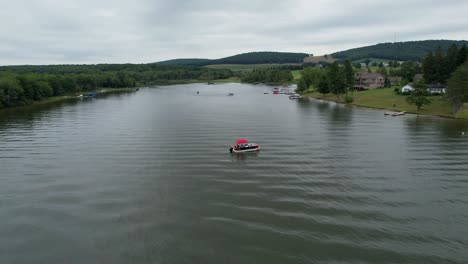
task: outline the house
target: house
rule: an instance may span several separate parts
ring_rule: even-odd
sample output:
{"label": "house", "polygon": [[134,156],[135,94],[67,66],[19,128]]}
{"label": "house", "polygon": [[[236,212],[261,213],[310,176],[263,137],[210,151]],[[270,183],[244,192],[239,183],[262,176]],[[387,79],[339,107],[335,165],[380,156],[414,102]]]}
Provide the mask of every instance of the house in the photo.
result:
{"label": "house", "polygon": [[389,77],[389,79],[392,87],[393,86],[399,86],[401,85],[402,77],[400,76],[393,76]]}
{"label": "house", "polygon": [[429,84],[431,85],[427,85],[427,90],[432,94],[439,94],[446,93],[447,87],[446,85],[440,84]]}
{"label": "house", "polygon": [[363,67],[367,67],[367,64],[365,63],[360,63],[360,66]]}
{"label": "house", "polygon": [[[440,84],[430,84],[425,87],[427,87],[427,91],[431,94],[439,94],[446,93],[447,87],[446,85]],[[413,91],[414,89],[412,84],[408,84],[401,88],[401,92],[403,93],[407,93]]]}
{"label": "house", "polygon": [[385,78],[381,74],[375,73],[371,73],[364,71],[360,71],[362,72],[358,72],[355,76],[355,87],[353,87],[357,90],[368,90],[373,89],[380,88],[384,87],[385,83]]}
{"label": "house", "polygon": [[405,86],[401,88],[401,92],[404,93],[408,93],[414,90],[415,89],[411,86],[413,85],[408,84],[406,85]]}

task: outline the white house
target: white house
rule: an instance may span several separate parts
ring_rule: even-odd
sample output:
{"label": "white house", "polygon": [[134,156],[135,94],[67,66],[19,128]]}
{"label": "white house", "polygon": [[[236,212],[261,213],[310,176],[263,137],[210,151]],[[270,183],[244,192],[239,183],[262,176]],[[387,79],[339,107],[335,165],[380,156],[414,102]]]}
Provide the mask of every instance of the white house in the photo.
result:
{"label": "white house", "polygon": [[409,92],[413,91],[415,89],[410,85],[409,84],[405,85],[405,86],[401,88],[401,91],[402,93]]}
{"label": "white house", "polygon": [[427,86],[427,90],[432,94],[439,94],[446,93],[447,86],[446,85],[436,84],[432,84]]}
{"label": "white house", "polygon": [[[435,84],[431,84],[426,86],[427,91],[432,94],[439,94],[446,93],[447,86],[445,85]],[[401,91],[402,93],[409,92],[413,91],[415,89],[409,84],[408,84],[401,88]]]}

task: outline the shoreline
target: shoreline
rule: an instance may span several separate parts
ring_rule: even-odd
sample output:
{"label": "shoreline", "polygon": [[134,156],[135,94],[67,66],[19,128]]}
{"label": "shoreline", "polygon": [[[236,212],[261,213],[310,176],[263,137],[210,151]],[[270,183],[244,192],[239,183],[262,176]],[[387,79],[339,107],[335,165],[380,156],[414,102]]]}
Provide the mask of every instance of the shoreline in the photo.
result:
{"label": "shoreline", "polygon": [[[0,113],[22,109],[32,108],[42,106],[46,106],[46,105],[80,99],[79,95],[89,93],[87,92],[81,92],[79,93],[71,94],[58,96],[54,96],[43,99],[42,100],[34,101],[31,104],[21,105],[11,107],[1,108]],[[139,86],[134,88],[103,88],[96,92],[97,95],[124,93],[134,92],[137,88],[141,88],[143,86]]]}
{"label": "shoreline", "polygon": [[[430,116],[460,120],[468,120],[468,116],[462,114],[468,110],[466,109],[462,110],[461,108],[459,112],[456,117],[452,114],[434,113],[429,112],[423,113],[425,112],[419,112],[416,110],[408,109],[408,104],[403,107],[398,106],[396,107],[387,107],[375,106],[367,104],[361,103],[351,102],[353,103],[349,103],[343,102],[344,98],[337,99],[335,95],[331,96],[329,95],[323,96],[320,94],[306,93],[301,95],[315,100],[320,100],[324,101],[333,102],[339,104],[370,109],[379,110],[385,110],[395,112],[406,112],[407,114],[411,114],[425,116]],[[355,94],[350,96],[354,98],[357,93],[363,93],[361,92],[355,92]],[[427,108],[430,109],[431,105],[428,105]]]}
{"label": "shoreline", "polygon": [[[422,111],[426,111],[431,110],[428,112],[419,112],[410,108],[413,106],[399,104],[399,106],[393,107],[378,106],[357,102],[355,100],[351,103],[345,103],[343,95],[338,99],[336,96],[328,94],[324,96],[315,92],[311,93],[304,93],[302,96],[316,100],[332,102],[339,104],[377,110],[385,110],[395,112],[405,112],[408,114],[412,114],[426,116],[431,116],[461,120],[468,120],[468,106],[462,107],[456,116],[450,114],[438,113],[431,109],[431,105],[427,106],[427,108]],[[25,109],[57,103],[65,102],[71,100],[78,100],[80,94],[85,94],[88,92],[83,92],[70,95],[66,95],[50,97],[39,101],[35,101],[30,104],[5,108],[0,109],[0,113],[3,113],[20,109]],[[162,85],[171,85],[197,83],[206,83],[206,80],[182,80],[184,81],[174,82],[163,84],[154,84],[146,86],[137,86],[133,88],[104,88],[97,91],[96,94],[98,95],[125,93],[135,92],[138,88]],[[356,92],[351,96],[359,101],[359,98],[366,96],[374,101],[378,101],[378,96],[374,96],[367,94],[363,96],[364,92]],[[226,79],[212,80],[216,83],[243,83],[238,80],[233,80],[230,78]],[[389,99],[398,100],[400,101],[406,97],[397,96],[392,94],[393,98]],[[379,89],[379,90],[388,92],[390,88]]]}
{"label": "shoreline", "polygon": [[[180,84],[203,83],[213,82],[218,83],[241,83],[239,78],[235,77],[225,79],[207,80],[195,80],[191,79],[187,80],[169,80],[166,82],[148,83],[144,85],[140,85],[130,88],[126,87],[118,88],[102,88],[95,92],[97,95],[112,94],[133,92],[137,89],[147,87],[162,85],[175,85]],[[13,107],[0,108],[0,113],[4,113],[10,111],[21,109],[25,109],[33,107],[42,106],[50,104],[64,102],[75,99],[79,99],[79,94],[86,94],[91,91],[84,92],[79,92],[72,94],[48,97],[41,100],[35,101],[29,104],[13,106]]]}

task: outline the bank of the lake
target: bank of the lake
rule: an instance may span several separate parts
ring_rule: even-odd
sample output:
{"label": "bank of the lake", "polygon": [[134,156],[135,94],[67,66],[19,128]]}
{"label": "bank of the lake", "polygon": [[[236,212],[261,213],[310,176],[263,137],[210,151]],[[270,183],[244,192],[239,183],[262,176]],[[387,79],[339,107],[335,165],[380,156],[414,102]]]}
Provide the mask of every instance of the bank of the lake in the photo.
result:
{"label": "bank of the lake", "polygon": [[[461,118],[465,119],[468,118],[468,106],[464,105],[456,115],[451,114],[451,103],[442,96],[431,96],[428,98],[432,100],[431,104],[418,111],[415,105],[408,104],[406,100],[406,96],[396,94],[393,88],[383,88],[379,89],[364,91],[358,91],[350,94],[353,98],[353,102],[350,104],[358,106],[379,109],[384,109],[394,111],[405,111],[409,113],[455,118]],[[338,98],[333,94],[324,95],[317,92],[303,94],[304,96],[341,103],[344,103],[345,96]]]}
{"label": "bank of the lake", "polygon": [[[86,94],[89,92],[81,92],[77,93],[69,94],[65,95],[48,97],[41,100],[34,101],[30,104],[14,106],[12,107],[0,108],[0,112],[3,112],[15,109],[27,107],[33,107],[46,105],[58,103],[73,100],[79,99],[79,94]],[[123,93],[134,92],[138,87],[132,88],[105,88],[99,89],[96,92],[97,95],[112,94]]]}
{"label": "bank of the lake", "polygon": [[[0,108],[0,111],[7,111],[10,109],[15,109],[25,107],[31,107],[51,104],[63,102],[70,100],[76,100],[79,95],[89,93],[87,92],[79,92],[75,93],[57,96],[48,97],[40,100],[34,101],[29,104],[13,106],[12,107]],[[150,83],[149,86],[156,85],[176,85],[180,84],[203,83],[212,83],[216,84],[225,83],[240,83],[240,79],[237,77],[231,77],[226,79],[204,80],[195,79],[177,80],[169,80],[165,82],[154,83]],[[117,88],[98,88],[96,93],[99,95],[105,94],[122,93],[132,92],[139,88],[143,87],[145,86],[136,86],[138,87],[127,88],[129,87]]]}

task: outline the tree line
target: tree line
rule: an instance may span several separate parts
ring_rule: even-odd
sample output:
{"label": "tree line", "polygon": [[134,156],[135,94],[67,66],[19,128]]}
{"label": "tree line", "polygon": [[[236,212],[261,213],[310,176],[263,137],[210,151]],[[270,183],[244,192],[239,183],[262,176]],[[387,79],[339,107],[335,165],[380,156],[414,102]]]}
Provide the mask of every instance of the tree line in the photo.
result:
{"label": "tree line", "polygon": [[287,63],[296,64],[302,64],[304,58],[310,55],[309,54],[303,53],[279,52],[248,52],[250,53],[245,53],[218,59],[211,60],[209,59],[177,59],[158,62],[156,64],[165,65],[176,65],[199,66],[204,66],[218,64],[289,64]]}
{"label": "tree line", "polygon": [[452,73],[461,65],[466,61],[468,54],[467,48],[464,44],[459,48],[454,44],[447,49],[447,52],[444,52],[440,46],[435,52],[429,52],[423,60],[422,65],[424,75],[424,79],[426,83],[435,83],[446,84]]}
{"label": "tree line", "polygon": [[286,68],[272,68],[268,69],[256,69],[250,72],[246,72],[240,73],[240,78],[242,82],[251,83],[261,83],[278,84],[285,83],[289,82],[293,80],[293,76],[290,69]]}
{"label": "tree line", "polygon": [[[338,62],[334,62],[324,69],[318,68],[313,68],[309,67],[304,69],[298,84],[298,91],[303,92],[310,88],[311,86],[317,88],[317,91],[323,94],[333,93],[338,97],[343,94],[354,91],[355,75],[353,67],[349,60],[345,60],[342,67]],[[345,100],[350,100],[350,97]]]}
{"label": "tree line", "polygon": [[0,108],[31,104],[34,101],[40,100],[48,97],[96,90],[98,88],[110,88],[133,87],[138,85],[161,84],[166,84],[172,81],[193,80],[191,79],[206,80],[224,79],[233,76],[233,72],[225,69],[214,69],[199,67],[165,66],[153,64],[100,64],[96,65],[53,65],[33,66],[29,65],[21,66],[4,66],[0,67]]}
{"label": "tree line", "polygon": [[407,61],[419,61],[429,52],[434,51],[439,47],[443,50],[447,50],[452,45],[461,46],[468,43],[467,41],[439,40],[428,40],[424,41],[413,41],[405,42],[385,43],[364,47],[352,49],[331,54],[334,58],[341,59],[348,59],[352,61],[369,58],[376,58],[388,60]]}

